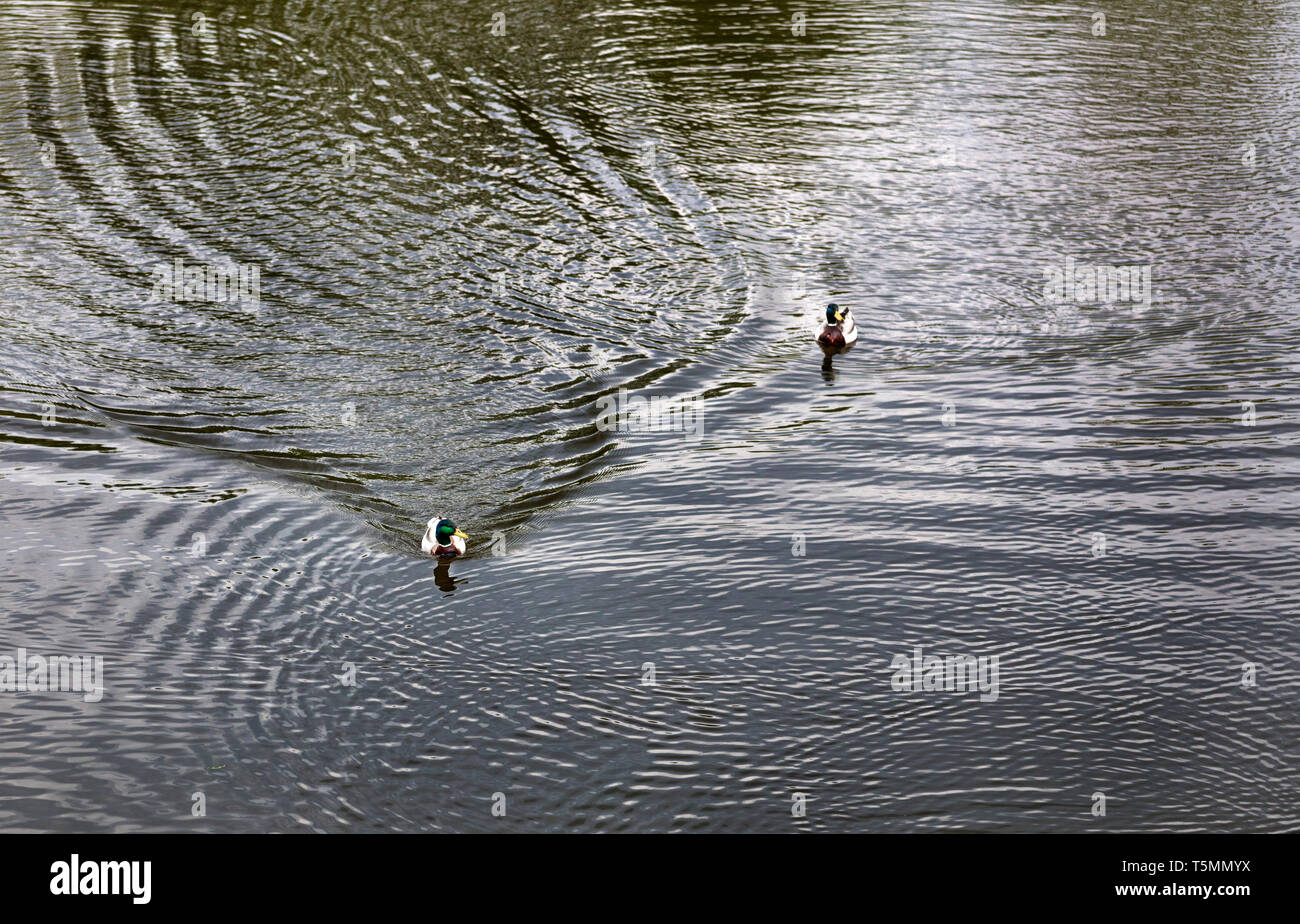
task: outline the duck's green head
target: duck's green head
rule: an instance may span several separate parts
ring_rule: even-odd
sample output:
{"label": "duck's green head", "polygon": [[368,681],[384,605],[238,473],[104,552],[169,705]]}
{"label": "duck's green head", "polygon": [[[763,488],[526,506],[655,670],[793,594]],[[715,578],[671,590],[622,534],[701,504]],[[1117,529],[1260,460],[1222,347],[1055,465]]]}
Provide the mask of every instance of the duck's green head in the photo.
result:
{"label": "duck's green head", "polygon": [[846,309],[842,308],[835,303],[830,303],[826,310],[827,324],[837,324],[843,322]]}
{"label": "duck's green head", "polygon": [[458,529],[452,520],[445,518],[438,521],[434,530],[434,536],[439,546],[444,546],[449,545],[453,536],[466,539],[469,537]]}

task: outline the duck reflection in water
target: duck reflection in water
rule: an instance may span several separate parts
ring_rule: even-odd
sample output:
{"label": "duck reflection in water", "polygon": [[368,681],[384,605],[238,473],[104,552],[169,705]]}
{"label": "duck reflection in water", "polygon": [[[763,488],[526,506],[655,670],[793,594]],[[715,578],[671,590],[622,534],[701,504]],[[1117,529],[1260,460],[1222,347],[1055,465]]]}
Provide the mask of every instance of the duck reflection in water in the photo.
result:
{"label": "duck reflection in water", "polygon": [[465,582],[464,578],[453,578],[450,574],[450,566],[448,561],[442,561],[434,568],[434,577],[436,585],[441,591],[450,593],[456,589],[457,584]]}

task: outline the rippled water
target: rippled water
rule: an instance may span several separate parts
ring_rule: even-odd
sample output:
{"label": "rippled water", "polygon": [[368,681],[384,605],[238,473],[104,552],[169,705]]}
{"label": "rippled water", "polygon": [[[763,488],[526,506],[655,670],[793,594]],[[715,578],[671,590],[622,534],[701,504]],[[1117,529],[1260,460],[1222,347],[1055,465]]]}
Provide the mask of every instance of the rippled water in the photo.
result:
{"label": "rippled water", "polygon": [[[1100,23],[1088,7],[971,2],[665,5],[581,0],[567,4],[231,3],[195,12],[146,3],[0,3],[0,479],[5,547],[0,652],[103,656],[106,694],[1,692],[0,828],[5,830],[404,831],[868,831],[1297,830],[1300,315],[1294,299],[1300,219],[1300,4],[1132,2]],[[895,691],[893,658],[924,653],[999,658],[999,695]],[[1044,289],[1064,263],[1146,268],[1151,302],[1092,305]],[[608,431],[598,413],[619,396],[697,398],[703,433]],[[158,283],[178,259],[184,268],[245,267],[244,301],[173,298]],[[852,305],[863,338],[826,370],[811,338],[829,299]],[[438,571],[418,551],[425,520],[447,513],[471,535],[471,557]]]}

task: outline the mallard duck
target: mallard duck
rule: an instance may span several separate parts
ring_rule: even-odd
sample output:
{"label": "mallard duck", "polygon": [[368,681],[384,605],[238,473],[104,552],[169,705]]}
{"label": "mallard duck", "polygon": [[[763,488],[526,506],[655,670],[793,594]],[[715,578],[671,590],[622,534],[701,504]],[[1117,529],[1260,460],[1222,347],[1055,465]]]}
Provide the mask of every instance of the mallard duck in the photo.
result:
{"label": "mallard duck", "polygon": [[457,528],[453,521],[439,516],[430,520],[421,542],[421,548],[424,553],[439,559],[450,559],[462,556],[467,548],[467,535]]}
{"label": "mallard duck", "polygon": [[830,303],[826,310],[826,324],[816,338],[826,356],[847,352],[858,339],[858,332],[849,308],[841,308],[835,303]]}

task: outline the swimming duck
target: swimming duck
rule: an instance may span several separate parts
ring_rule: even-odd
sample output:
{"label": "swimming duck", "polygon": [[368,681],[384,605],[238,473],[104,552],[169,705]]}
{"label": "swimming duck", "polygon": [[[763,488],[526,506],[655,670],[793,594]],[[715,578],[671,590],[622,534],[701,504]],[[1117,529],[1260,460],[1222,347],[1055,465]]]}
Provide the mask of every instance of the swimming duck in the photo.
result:
{"label": "swimming duck", "polygon": [[449,518],[434,517],[429,522],[421,543],[421,548],[424,553],[443,560],[460,557],[465,553],[467,546],[467,537]]}
{"label": "swimming duck", "polygon": [[816,338],[824,353],[828,356],[846,352],[858,340],[858,333],[850,310],[831,302],[826,309],[826,324]]}

